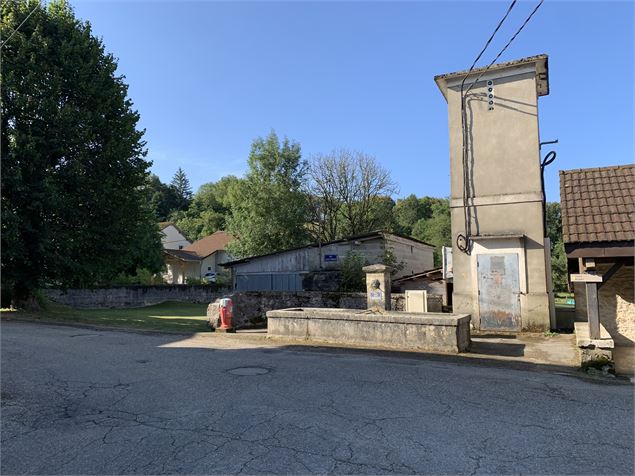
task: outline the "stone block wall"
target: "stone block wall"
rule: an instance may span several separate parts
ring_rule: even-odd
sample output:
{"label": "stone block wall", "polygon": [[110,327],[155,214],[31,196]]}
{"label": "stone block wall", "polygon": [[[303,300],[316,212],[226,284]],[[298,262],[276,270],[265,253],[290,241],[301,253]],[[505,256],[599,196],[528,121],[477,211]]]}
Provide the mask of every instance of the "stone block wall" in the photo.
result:
{"label": "stone block wall", "polygon": [[44,295],[53,301],[75,308],[92,308],[96,309],[103,308],[123,308],[142,307],[157,304],[168,301],[179,301],[199,303],[209,303],[224,294],[214,286],[206,285],[159,285],[153,286],[135,285],[90,289],[47,289],[43,290]]}
{"label": "stone block wall", "polygon": [[[268,291],[266,292],[243,292],[235,293],[224,296],[232,299],[233,305],[233,325],[237,327],[264,324],[267,312],[273,310],[310,307],[315,308],[367,309],[367,297],[365,293],[339,293],[317,292],[278,292]],[[401,311],[405,310],[405,294],[393,294],[391,301],[393,310]],[[210,305],[208,309],[208,317],[212,311]]]}
{"label": "stone block wall", "polygon": [[[633,267],[624,266],[599,289],[598,295],[600,320],[617,345],[635,346],[635,308]],[[586,293],[584,283],[574,283],[574,290],[576,305],[576,321],[587,321],[586,302]],[[610,268],[611,264],[599,264],[598,273],[603,274]]]}
{"label": "stone block wall", "polygon": [[[241,327],[265,322],[266,311],[296,307],[312,307],[366,309],[366,293],[311,292],[244,292],[234,293],[224,292],[213,286],[199,285],[160,285],[156,286],[123,286],[89,289],[47,289],[42,292],[53,301],[76,308],[90,309],[143,307],[169,301],[176,301],[200,303],[211,303],[222,297],[232,297],[234,306],[234,326]],[[392,309],[403,311],[405,307],[405,296],[401,294],[392,294]]]}

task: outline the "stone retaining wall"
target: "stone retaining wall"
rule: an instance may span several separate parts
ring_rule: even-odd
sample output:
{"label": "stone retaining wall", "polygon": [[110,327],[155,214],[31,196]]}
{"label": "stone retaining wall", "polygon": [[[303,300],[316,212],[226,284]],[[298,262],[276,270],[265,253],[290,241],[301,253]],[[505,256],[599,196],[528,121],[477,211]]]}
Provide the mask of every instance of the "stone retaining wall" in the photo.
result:
{"label": "stone retaining wall", "polygon": [[469,350],[470,340],[469,315],[426,313],[421,314],[387,311],[374,312],[345,309],[328,309],[294,308],[267,312],[269,337],[274,337],[359,345],[366,346],[375,346],[429,352],[457,353]]}
{"label": "stone retaining wall", "polygon": [[151,286],[135,285],[104,288],[86,289],[46,289],[42,291],[50,300],[75,308],[95,309],[104,308],[125,308],[142,307],[157,304],[168,301],[178,301],[198,303],[210,303],[223,294],[215,286],[207,285],[161,285]]}
{"label": "stone retaining wall", "polygon": [[[233,299],[234,305],[235,324],[241,326],[265,322],[267,311],[292,307],[312,307],[366,309],[366,293],[311,292],[244,292],[236,293],[222,292],[213,286],[201,285],[158,285],[156,286],[120,286],[107,288],[85,289],[47,289],[42,292],[53,301],[76,308],[127,308],[148,306],[168,301],[178,301],[200,303],[210,303],[221,297],[229,297]],[[392,309],[402,311],[405,307],[405,296],[401,294],[392,294]]]}
{"label": "stone retaining wall", "polygon": [[[339,293],[317,292],[271,292],[242,292],[229,294],[223,297],[231,297],[233,304],[233,325],[237,327],[264,324],[266,320],[266,313],[272,310],[299,307],[330,308],[367,309],[367,297],[365,293]],[[393,294],[391,300],[392,310],[403,311],[405,307],[405,294]],[[216,320],[216,312],[211,304],[208,308],[208,315],[211,319]]]}

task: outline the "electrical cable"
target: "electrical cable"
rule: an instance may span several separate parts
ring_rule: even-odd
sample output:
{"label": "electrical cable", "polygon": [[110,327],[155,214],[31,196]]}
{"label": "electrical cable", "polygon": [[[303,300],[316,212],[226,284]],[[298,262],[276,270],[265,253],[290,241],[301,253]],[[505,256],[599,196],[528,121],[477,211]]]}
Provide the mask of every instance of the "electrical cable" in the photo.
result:
{"label": "electrical cable", "polygon": [[474,82],[473,82],[465,93],[467,95],[472,88],[489,68],[495,63],[523,29],[533,16],[542,4],[543,4],[544,0],[540,0],[540,1],[521,26],[512,37],[508,42],[501,50],[497,55],[479,75]]}
{"label": "electrical cable", "polygon": [[469,215],[469,210],[467,204],[467,200],[469,192],[468,187],[468,177],[466,164],[467,158],[467,133],[466,124],[467,120],[465,110],[465,97],[464,88],[465,82],[478,61],[486,50],[517,2],[517,0],[513,0],[510,4],[505,14],[499,22],[482,49],[472,64],[461,83],[460,100],[461,98],[461,119],[463,142],[462,149],[463,187],[463,207],[464,215],[465,235],[459,233],[456,240],[457,248],[463,252],[469,255],[471,247],[469,239],[471,232],[471,221]]}
{"label": "electrical cable", "polygon": [[[470,197],[469,176],[469,170],[466,166],[467,160],[467,145],[468,133],[466,125],[467,121],[465,103],[465,99],[467,95],[477,83],[483,75],[500,57],[507,49],[524,28],[543,3],[545,0],[540,1],[503,48],[499,52],[495,57],[480,73],[476,79],[470,85],[465,92],[464,87],[465,83],[476,63],[487,47],[502,24],[508,16],[516,1],[511,2],[506,13],[490,37],[485,46],[461,82],[461,110],[462,140],[463,192],[463,203],[465,226],[465,234],[457,234],[456,244],[459,250],[469,255],[471,252],[471,220],[469,207],[467,202]],[[556,159],[554,157],[549,163]]]}
{"label": "electrical cable", "polygon": [[29,18],[35,11],[37,8],[41,6],[39,2],[38,3],[17,27],[11,33],[8,37],[7,39],[0,43],[0,49],[4,47],[5,45],[11,38],[26,22]]}
{"label": "electrical cable", "polygon": [[[541,187],[543,195],[542,203],[543,213],[543,231],[545,238],[547,235],[546,212],[546,194],[544,180],[544,173],[546,166],[550,165],[556,158],[557,155],[555,151],[549,151],[542,160],[540,164],[541,180]],[[554,142],[557,143],[557,140]]]}

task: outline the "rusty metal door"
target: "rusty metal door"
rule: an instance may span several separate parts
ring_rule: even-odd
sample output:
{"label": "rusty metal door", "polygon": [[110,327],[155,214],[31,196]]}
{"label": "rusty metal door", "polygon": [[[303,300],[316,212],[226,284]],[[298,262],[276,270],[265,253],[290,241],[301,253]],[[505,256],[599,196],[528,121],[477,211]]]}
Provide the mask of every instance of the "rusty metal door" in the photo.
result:
{"label": "rusty metal door", "polygon": [[477,261],[480,319],[480,328],[486,330],[520,331],[521,327],[520,308],[520,296],[518,254],[514,253],[503,253],[499,254],[477,254]]}

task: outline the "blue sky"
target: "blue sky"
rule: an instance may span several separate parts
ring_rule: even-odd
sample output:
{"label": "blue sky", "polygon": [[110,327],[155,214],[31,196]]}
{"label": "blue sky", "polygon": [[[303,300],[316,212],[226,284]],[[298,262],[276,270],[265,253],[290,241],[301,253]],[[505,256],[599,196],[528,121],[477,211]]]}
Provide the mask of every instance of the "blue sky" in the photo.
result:
{"label": "blue sky", "polygon": [[[95,35],[102,37],[107,50],[118,58],[120,73],[126,76],[131,99],[140,112],[153,172],[168,183],[178,166],[184,168],[194,188],[225,175],[243,173],[252,140],[273,130],[300,143],[305,157],[343,147],[374,155],[391,173],[400,188],[400,195],[449,196],[447,105],[432,79],[434,75],[468,68],[508,6],[508,2],[337,2],[71,1],[79,18],[90,21]],[[543,53],[550,56],[550,95],[539,99],[541,141],[559,139],[556,162],[549,167],[546,178],[548,200],[559,199],[557,170],[632,163],[634,157],[633,120],[634,2],[560,2],[546,1],[500,61]],[[488,64],[538,2],[519,1],[479,65]]]}

